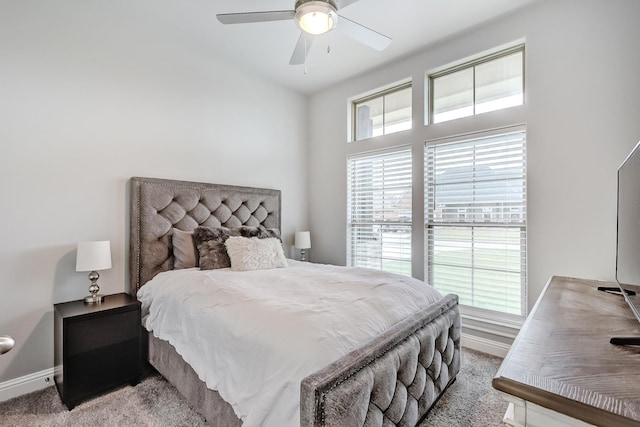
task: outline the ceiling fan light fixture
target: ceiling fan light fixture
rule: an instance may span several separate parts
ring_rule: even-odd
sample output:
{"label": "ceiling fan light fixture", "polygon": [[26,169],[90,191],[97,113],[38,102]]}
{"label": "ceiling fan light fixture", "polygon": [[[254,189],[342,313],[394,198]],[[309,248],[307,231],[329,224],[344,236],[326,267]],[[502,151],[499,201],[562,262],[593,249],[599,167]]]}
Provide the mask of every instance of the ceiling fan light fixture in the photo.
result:
{"label": "ceiling fan light fixture", "polygon": [[332,1],[307,1],[299,0],[296,6],[296,13],[295,18],[298,25],[302,31],[314,35],[318,35],[326,33],[333,29],[336,26],[338,17],[336,8]]}

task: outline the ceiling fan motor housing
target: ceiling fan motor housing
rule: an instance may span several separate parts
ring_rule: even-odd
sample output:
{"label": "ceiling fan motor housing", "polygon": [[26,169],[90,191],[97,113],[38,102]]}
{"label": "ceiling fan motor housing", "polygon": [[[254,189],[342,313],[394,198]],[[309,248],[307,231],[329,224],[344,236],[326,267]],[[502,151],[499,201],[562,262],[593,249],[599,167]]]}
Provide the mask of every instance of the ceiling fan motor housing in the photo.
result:
{"label": "ceiling fan motor housing", "polygon": [[331,30],[336,26],[338,18],[336,3],[332,0],[297,0],[295,6],[295,20],[302,31],[314,35],[323,34]]}

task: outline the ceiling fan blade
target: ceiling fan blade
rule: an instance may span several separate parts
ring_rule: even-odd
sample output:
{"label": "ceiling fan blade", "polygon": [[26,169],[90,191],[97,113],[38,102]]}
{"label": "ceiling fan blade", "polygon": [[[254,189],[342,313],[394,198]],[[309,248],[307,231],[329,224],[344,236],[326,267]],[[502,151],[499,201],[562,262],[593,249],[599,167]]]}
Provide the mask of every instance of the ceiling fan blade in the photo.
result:
{"label": "ceiling fan blade", "polygon": [[392,39],[382,34],[346,18],[342,16],[339,16],[338,22],[336,29],[351,38],[376,50],[381,51],[388,47],[392,40]]}
{"label": "ceiling fan blade", "polygon": [[337,3],[338,10],[340,10],[345,7],[349,6],[350,4],[354,3],[359,0],[338,0]]}
{"label": "ceiling fan blade", "polygon": [[264,22],[286,20],[292,20],[295,16],[295,10],[285,10],[283,11],[246,12],[219,14],[216,15],[217,19],[223,24],[236,24],[247,23]]}
{"label": "ceiling fan blade", "polygon": [[304,64],[307,56],[312,44],[314,37],[307,34],[303,32],[301,32],[298,40],[291,57],[289,64],[292,65],[299,65]]}

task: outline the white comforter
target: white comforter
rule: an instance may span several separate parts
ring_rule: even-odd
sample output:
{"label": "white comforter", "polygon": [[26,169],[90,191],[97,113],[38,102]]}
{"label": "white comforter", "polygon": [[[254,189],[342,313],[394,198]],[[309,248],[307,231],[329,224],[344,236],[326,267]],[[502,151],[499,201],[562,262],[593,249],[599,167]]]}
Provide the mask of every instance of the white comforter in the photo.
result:
{"label": "white comforter", "polygon": [[169,341],[209,388],[216,390],[233,408],[246,427],[259,426],[299,426],[299,388],[302,379],[365,343],[403,318],[427,306],[442,297],[435,289],[418,280],[373,270],[303,263],[289,260],[289,268],[235,273],[229,269],[203,271],[192,269],[171,271],[159,274],[138,291],[138,298],[142,302],[145,327],[158,338]]}

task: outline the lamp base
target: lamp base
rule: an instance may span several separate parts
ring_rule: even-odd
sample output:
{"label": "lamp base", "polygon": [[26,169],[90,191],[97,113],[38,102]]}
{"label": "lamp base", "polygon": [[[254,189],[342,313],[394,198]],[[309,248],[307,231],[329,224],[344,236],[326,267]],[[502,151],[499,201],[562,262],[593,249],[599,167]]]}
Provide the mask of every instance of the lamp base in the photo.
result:
{"label": "lamp base", "polygon": [[98,294],[94,294],[96,295],[90,295],[85,297],[84,300],[85,303],[93,304],[98,303],[102,303],[104,300],[104,295]]}
{"label": "lamp base", "polygon": [[104,295],[97,294],[100,289],[97,283],[97,281],[100,277],[97,271],[91,271],[88,277],[90,278],[91,284],[89,288],[90,295],[89,295],[84,298],[84,302],[89,304],[100,303],[104,301]]}

